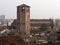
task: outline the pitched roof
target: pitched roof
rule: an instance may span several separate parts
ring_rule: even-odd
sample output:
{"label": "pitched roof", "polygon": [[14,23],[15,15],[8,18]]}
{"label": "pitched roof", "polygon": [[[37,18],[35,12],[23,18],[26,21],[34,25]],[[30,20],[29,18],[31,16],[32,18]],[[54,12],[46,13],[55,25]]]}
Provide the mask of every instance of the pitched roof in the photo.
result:
{"label": "pitched roof", "polygon": [[16,7],[24,7],[22,6],[31,7],[25,4],[22,4]]}
{"label": "pitched roof", "polygon": [[44,23],[48,24],[52,23],[52,20],[48,19],[30,19],[30,23],[33,24],[40,24]]}

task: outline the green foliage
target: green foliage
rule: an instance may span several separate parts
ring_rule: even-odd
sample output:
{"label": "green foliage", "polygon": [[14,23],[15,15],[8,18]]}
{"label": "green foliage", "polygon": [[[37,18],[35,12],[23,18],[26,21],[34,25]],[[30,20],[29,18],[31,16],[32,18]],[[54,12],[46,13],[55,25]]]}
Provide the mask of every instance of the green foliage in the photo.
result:
{"label": "green foliage", "polygon": [[52,44],[52,40],[49,40],[48,43],[50,45]]}
{"label": "green foliage", "polygon": [[50,25],[53,30],[54,24],[53,20],[52,23]]}
{"label": "green foliage", "polygon": [[43,24],[40,26],[40,30],[43,30],[41,31],[46,30],[48,29],[48,26],[45,24]]}

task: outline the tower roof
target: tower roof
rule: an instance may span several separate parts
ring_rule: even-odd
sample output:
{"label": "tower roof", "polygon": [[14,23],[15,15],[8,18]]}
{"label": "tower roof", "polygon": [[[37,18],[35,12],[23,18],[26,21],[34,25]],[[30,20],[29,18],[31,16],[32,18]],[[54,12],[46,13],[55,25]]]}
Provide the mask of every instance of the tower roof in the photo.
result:
{"label": "tower roof", "polygon": [[24,7],[22,6],[27,7],[31,7],[25,4],[22,4],[16,7]]}

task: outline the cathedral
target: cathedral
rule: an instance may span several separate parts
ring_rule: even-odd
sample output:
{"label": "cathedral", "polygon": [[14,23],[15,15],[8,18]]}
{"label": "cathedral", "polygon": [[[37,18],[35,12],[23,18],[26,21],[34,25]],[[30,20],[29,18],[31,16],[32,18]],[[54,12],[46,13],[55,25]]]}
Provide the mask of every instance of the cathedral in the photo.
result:
{"label": "cathedral", "polygon": [[[17,30],[20,34],[24,34],[25,35],[25,34],[28,35],[32,33],[35,33],[37,31],[39,32],[40,29],[40,30],[42,25],[45,25],[45,28],[47,26],[49,31],[51,29],[51,25],[52,25],[53,21],[52,19],[30,19],[30,6],[27,5],[25,4],[21,4],[21,5],[17,6],[17,19],[15,20],[15,22],[14,22],[14,26],[16,26],[17,27]],[[44,29],[47,30],[47,29]],[[35,32],[34,31],[35,31]]]}

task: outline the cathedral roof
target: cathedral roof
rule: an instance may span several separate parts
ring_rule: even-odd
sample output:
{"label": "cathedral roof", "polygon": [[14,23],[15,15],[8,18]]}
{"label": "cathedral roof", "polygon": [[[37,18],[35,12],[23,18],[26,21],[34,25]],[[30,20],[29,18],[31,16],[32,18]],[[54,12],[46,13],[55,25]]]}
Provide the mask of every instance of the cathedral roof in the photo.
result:
{"label": "cathedral roof", "polygon": [[41,24],[45,23],[46,24],[51,24],[52,22],[52,20],[48,19],[30,19],[30,23],[33,24]]}
{"label": "cathedral roof", "polygon": [[30,19],[30,21],[36,21],[34,22],[39,21],[53,21],[49,19]]}

